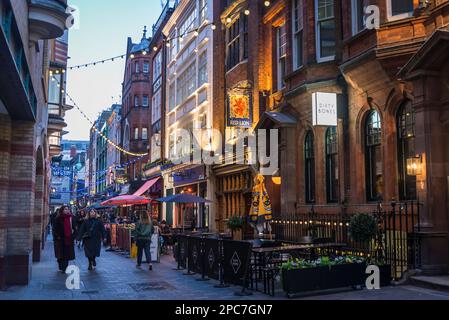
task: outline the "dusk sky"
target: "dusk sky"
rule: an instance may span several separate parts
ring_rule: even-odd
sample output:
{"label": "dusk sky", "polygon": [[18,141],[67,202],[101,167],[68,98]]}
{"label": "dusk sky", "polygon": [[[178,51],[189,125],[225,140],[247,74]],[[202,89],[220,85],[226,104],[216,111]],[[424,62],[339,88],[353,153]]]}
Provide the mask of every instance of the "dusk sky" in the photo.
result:
{"label": "dusk sky", "polygon": [[[145,24],[149,31],[147,36],[151,36],[151,28],[158,18],[162,10],[160,0],[135,0],[131,2],[127,0],[69,0],[70,5],[79,8],[79,29],[71,28],[69,35],[69,58],[68,66],[83,64],[116,56],[126,53],[127,38],[132,36],[133,42],[140,42]],[[110,107],[112,103],[120,102],[121,84],[123,80],[124,60],[120,59],[116,61],[80,69],[68,70],[67,91],[77,104],[91,119],[95,120],[101,111]],[[82,140],[89,140],[89,131],[91,124],[85,120],[77,109],[67,112],[65,119],[68,126],[65,130],[70,132],[63,139]]]}

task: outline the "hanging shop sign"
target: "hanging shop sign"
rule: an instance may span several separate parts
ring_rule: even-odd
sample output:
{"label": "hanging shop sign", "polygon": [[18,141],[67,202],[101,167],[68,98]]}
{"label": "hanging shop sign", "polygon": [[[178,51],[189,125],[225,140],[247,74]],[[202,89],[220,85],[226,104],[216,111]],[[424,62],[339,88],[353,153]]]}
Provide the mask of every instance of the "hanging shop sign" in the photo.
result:
{"label": "hanging shop sign", "polygon": [[318,92],[312,94],[312,104],[313,122],[313,126],[337,126],[338,122],[337,95],[336,93],[326,93]]}
{"label": "hanging shop sign", "polygon": [[227,113],[227,123],[228,127],[251,128],[253,123],[252,100],[252,96],[250,92],[245,93],[241,92],[231,92],[228,94]]}

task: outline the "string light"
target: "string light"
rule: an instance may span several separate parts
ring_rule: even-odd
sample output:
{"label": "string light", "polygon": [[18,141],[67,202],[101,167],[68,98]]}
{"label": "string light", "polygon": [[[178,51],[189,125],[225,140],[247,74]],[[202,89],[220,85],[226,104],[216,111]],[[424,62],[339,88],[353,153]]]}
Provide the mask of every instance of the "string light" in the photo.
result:
{"label": "string light", "polygon": [[[172,47],[170,42],[178,38],[181,43],[187,35],[191,33],[196,37],[200,36],[199,35],[199,31],[204,28],[210,26],[212,30],[216,30],[216,25],[212,23],[207,22],[198,28],[191,30],[180,36],[176,36],[171,38],[167,38],[163,40],[168,48]],[[96,61],[84,64],[76,65],[68,67],[69,70],[79,69],[82,68],[86,68],[90,66],[95,66],[98,64],[103,64],[110,61],[114,62],[117,59],[124,59],[128,54],[124,54],[120,55],[106,59]],[[148,47],[143,49],[139,52],[143,55],[147,55],[151,48]],[[133,53],[128,56],[132,59],[136,58],[136,53]],[[158,47],[155,46],[151,49],[154,51],[158,51]],[[65,73],[65,70],[62,71],[56,70],[57,75],[60,72]],[[232,18],[227,18],[231,20],[228,22],[232,22]]]}
{"label": "string light", "polygon": [[[139,157],[143,157],[148,155],[150,153],[133,153],[126,150],[122,148],[116,144],[107,137],[99,130],[96,128],[95,124],[84,112],[76,103],[68,93],[66,93],[66,95],[76,108],[82,115],[86,120],[92,124],[94,130],[109,144],[113,146],[118,150],[125,154],[132,156]],[[54,79],[59,82],[58,83],[58,88],[60,85],[59,81],[55,78]]]}
{"label": "string light", "polygon": [[264,4],[266,7],[270,6],[271,2],[270,4],[270,1],[265,1]]}

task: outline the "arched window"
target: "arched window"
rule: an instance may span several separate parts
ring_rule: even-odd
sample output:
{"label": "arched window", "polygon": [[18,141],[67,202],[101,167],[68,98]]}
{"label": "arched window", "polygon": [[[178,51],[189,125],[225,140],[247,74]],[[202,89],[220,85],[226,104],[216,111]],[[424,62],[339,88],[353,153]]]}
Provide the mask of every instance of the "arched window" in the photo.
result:
{"label": "arched window", "polygon": [[327,199],[328,203],[334,203],[338,202],[339,179],[338,174],[338,150],[337,127],[329,127],[326,132],[326,179]]}
{"label": "arched window", "polygon": [[366,175],[366,181],[367,201],[378,201],[383,199],[383,187],[384,183],[383,180],[382,157],[381,149],[382,127],[380,116],[377,111],[371,111],[366,120],[365,131],[365,155],[366,159],[365,163]]}
{"label": "arched window", "polygon": [[400,200],[414,200],[417,198],[416,185],[416,177],[407,174],[407,159],[415,156],[415,113],[411,101],[405,101],[399,109],[397,117],[398,145],[398,168],[399,172],[398,176]]}
{"label": "arched window", "polygon": [[313,132],[309,130],[306,135],[304,147],[305,159],[305,181],[306,203],[315,203],[315,169],[314,146],[314,139]]}

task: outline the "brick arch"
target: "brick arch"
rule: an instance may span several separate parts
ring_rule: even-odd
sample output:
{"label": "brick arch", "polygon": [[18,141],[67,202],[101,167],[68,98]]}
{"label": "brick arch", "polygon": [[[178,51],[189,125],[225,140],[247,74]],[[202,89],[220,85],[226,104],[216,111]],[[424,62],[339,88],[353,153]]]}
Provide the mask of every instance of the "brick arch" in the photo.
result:
{"label": "brick arch", "polygon": [[39,146],[36,152],[36,165],[35,188],[34,208],[33,219],[33,261],[36,262],[40,261],[41,251],[44,235],[44,201],[46,174],[45,165],[44,150],[42,146]]}

